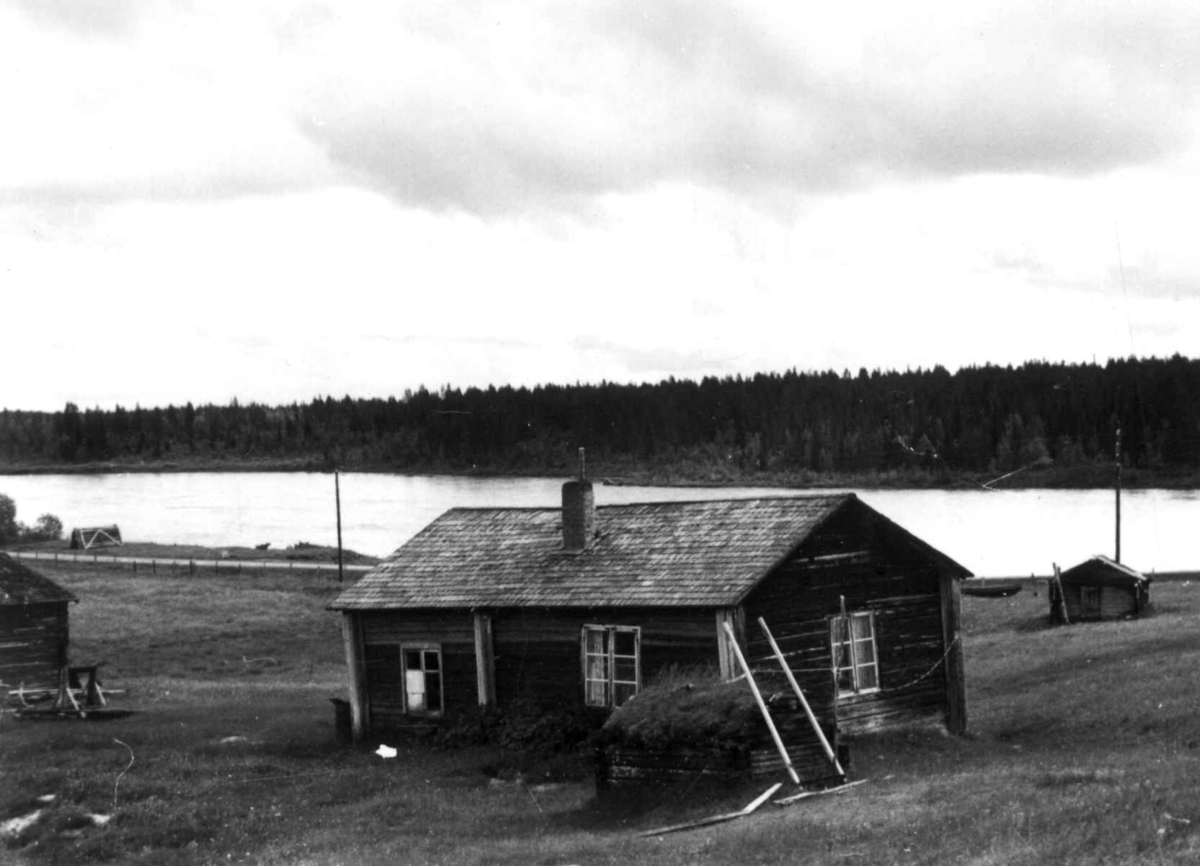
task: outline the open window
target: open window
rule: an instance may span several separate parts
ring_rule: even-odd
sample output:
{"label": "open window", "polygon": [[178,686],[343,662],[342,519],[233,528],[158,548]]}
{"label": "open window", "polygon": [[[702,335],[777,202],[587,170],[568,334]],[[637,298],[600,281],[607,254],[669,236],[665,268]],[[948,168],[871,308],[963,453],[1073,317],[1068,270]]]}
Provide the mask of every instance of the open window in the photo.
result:
{"label": "open window", "polygon": [[388,642],[368,644],[364,647],[365,679],[371,705],[373,710],[416,715],[439,715],[443,710],[442,653],[438,644],[404,644]]}
{"label": "open window", "polygon": [[406,645],[401,648],[404,671],[405,709],[406,713],[435,715],[441,713],[443,708],[442,695],[442,668],[440,647],[431,645],[421,646],[410,646]]}
{"label": "open window", "polygon": [[640,629],[636,627],[586,625],[582,631],[585,703],[589,706],[618,707],[637,693],[640,687]]}
{"label": "open window", "polygon": [[855,695],[879,690],[879,668],[873,611],[845,613],[830,619],[830,635],[834,674],[839,696]]}

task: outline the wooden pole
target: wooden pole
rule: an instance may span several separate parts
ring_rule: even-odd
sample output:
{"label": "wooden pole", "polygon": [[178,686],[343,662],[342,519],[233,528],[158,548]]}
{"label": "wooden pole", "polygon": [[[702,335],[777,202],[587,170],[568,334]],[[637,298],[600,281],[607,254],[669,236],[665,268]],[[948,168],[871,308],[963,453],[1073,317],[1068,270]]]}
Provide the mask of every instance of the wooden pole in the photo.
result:
{"label": "wooden pole", "polygon": [[839,775],[844,777],[845,773],[837,759],[836,755],[822,730],[801,689],[765,621],[760,617],[758,622],[772,649],[789,683],[793,689],[827,757]]}
{"label": "wooden pole", "polygon": [[941,614],[945,655],[944,665],[947,700],[946,725],[951,733],[961,735],[967,731],[968,716],[964,656],[961,635],[961,587],[959,579],[945,569],[941,569],[939,575],[939,593],[941,600]]}
{"label": "wooden pole", "polygon": [[793,766],[785,746],[775,726],[761,693],[758,688],[750,669],[737,643],[734,631],[727,621],[723,626],[734,654],[745,675],[777,749],[783,761],[787,772],[793,783],[799,785],[801,782]]}
{"label": "wooden pole", "polygon": [[495,686],[495,666],[491,615],[477,611],[473,615],[477,677],[477,686],[478,704],[482,707],[493,707],[496,701]]}
{"label": "wooden pole", "polygon": [[365,675],[365,663],[363,656],[361,628],[356,613],[349,611],[343,611],[343,639],[345,656],[350,675],[349,680],[350,702],[353,743],[360,744],[369,726],[369,713]]}
{"label": "wooden pole", "polygon": [[1120,426],[1116,431],[1115,459],[1116,463],[1115,504],[1115,561],[1119,564],[1121,560],[1121,498],[1122,476],[1121,433]]}
{"label": "wooden pole", "polygon": [[1060,612],[1063,624],[1069,625],[1070,623],[1065,598],[1065,594],[1061,582],[1061,573],[1058,565],[1054,562],[1053,567],[1053,579]]}
{"label": "wooden pole", "polygon": [[340,485],[338,472],[335,469],[335,500],[337,519],[338,570],[339,583],[343,582],[344,577],[343,562],[342,532],[340,506]]}

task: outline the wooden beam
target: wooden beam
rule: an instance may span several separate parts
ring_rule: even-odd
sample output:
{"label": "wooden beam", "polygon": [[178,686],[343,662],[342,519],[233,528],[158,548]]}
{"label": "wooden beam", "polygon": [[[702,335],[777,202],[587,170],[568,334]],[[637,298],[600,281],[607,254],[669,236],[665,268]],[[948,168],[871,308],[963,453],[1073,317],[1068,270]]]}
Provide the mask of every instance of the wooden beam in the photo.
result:
{"label": "wooden beam", "polygon": [[367,704],[367,693],[365,677],[365,663],[363,652],[360,626],[357,613],[353,611],[343,611],[343,642],[349,676],[349,687],[353,742],[358,745],[362,740],[369,725],[369,708]]}
{"label": "wooden beam", "polygon": [[1054,607],[1056,603],[1058,606],[1058,613],[1061,618],[1061,623],[1069,625],[1070,621],[1064,589],[1061,580],[1061,571],[1057,563],[1053,563],[1053,574],[1052,581],[1053,587],[1050,593],[1052,598],[1052,606],[1051,610],[1053,622]]}
{"label": "wooden beam", "polygon": [[738,645],[733,628],[727,622],[724,627],[733,652],[746,677],[772,738],[783,761],[787,772],[793,783],[799,785],[800,780],[793,766],[789,755],[781,737],[778,732],[749,666],[744,657]]}
{"label": "wooden beam", "polygon": [[803,792],[773,801],[778,805],[788,805],[803,799],[829,794],[834,794],[841,793],[850,788],[863,784],[869,780],[863,779],[824,790]]}
{"label": "wooden beam", "polygon": [[964,659],[961,634],[961,588],[959,579],[947,569],[939,569],[943,645],[945,650],[945,671],[947,706],[946,723],[948,730],[955,734],[964,734],[967,729],[968,718]]}
{"label": "wooden beam", "polygon": [[494,650],[491,614],[476,611],[473,613],[478,702],[481,707],[490,707],[496,704]]}
{"label": "wooden beam", "polygon": [[736,661],[729,647],[724,630],[726,626],[733,627],[734,617],[732,610],[728,609],[718,609],[715,615],[717,633],[719,672],[722,680],[732,680],[737,676]]}
{"label": "wooden beam", "polygon": [[798,699],[828,759],[832,764],[839,776],[845,777],[845,773],[837,759],[836,755],[828,741],[778,645],[763,618],[759,617],[758,622],[787,679]]}

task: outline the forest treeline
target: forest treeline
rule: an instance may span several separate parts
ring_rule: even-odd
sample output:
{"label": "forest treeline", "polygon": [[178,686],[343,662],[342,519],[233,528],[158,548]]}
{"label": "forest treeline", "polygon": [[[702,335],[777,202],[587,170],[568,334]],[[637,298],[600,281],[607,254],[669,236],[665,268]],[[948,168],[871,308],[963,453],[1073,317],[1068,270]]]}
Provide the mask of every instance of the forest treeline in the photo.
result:
{"label": "forest treeline", "polygon": [[1123,465],[1160,472],[1190,473],[1200,467],[1200,362],[1177,356],[1167,359],[1123,359],[1101,365],[1050,363],[889,372],[791,372],[634,385],[604,383],[511,388],[417,390],[389,399],[322,398],[280,406],[250,404],[84,409],[68,403],[61,412],[0,411],[0,457],[10,469],[97,464],[243,464],[262,463],[422,472],[558,473],[575,468],[577,447],[587,446],[589,466],[599,472],[684,466],[694,480],[741,480],[762,472],[791,476],[864,476],[899,472],[943,481],[957,473],[1005,473],[1032,466],[1071,471],[1113,464],[1118,427],[1122,432]]}

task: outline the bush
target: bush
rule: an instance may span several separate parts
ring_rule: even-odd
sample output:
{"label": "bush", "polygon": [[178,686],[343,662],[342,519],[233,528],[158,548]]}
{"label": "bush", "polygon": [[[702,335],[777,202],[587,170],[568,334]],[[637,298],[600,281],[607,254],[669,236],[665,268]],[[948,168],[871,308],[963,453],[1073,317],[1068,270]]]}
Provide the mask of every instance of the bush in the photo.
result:
{"label": "bush", "polygon": [[549,708],[527,699],[519,699],[499,709],[481,710],[460,716],[450,721],[433,738],[436,745],[446,748],[455,748],[488,744],[497,744],[513,751],[528,753],[559,753],[576,749],[590,738],[598,729],[600,720],[583,706],[567,709]]}
{"label": "bush", "polygon": [[502,711],[497,732],[497,740],[502,746],[514,750],[532,752],[561,752],[576,748],[588,740],[599,726],[598,719],[583,706],[565,709],[550,709],[529,700],[519,699],[508,706]]}
{"label": "bush", "polygon": [[16,513],[16,505],[12,498],[4,494],[0,494],[0,544],[7,544],[18,540],[20,533],[19,527],[15,519]]}
{"label": "bush", "polygon": [[63,535],[63,523],[57,516],[48,513],[40,516],[32,529],[26,531],[27,540],[43,541],[60,540]]}
{"label": "bush", "polygon": [[434,744],[443,748],[461,748],[489,744],[497,741],[497,735],[500,725],[500,713],[494,709],[481,709],[452,718],[434,734]]}
{"label": "bush", "polygon": [[43,514],[32,528],[16,520],[17,507],[13,499],[5,494],[0,494],[0,544],[9,544],[17,542],[27,542],[48,541],[62,539],[63,527],[61,520],[52,514]]}

